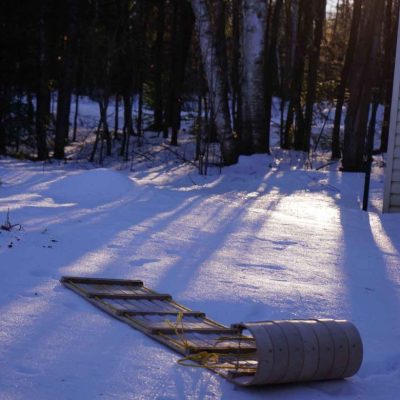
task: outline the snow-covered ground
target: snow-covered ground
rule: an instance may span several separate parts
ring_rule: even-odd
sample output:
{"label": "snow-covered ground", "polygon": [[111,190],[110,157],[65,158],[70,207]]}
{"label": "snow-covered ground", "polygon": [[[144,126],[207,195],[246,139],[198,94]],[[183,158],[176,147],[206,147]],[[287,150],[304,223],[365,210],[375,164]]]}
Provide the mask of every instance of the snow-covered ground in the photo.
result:
{"label": "snow-covered ground", "polygon": [[[242,157],[239,164],[207,177],[199,176],[192,166],[177,164],[158,164],[149,169],[136,168],[134,172],[109,169],[92,169],[82,164],[40,164],[0,158],[0,224],[6,220],[8,210],[11,224],[21,224],[24,230],[0,231],[0,400],[95,399],[379,399],[397,399],[400,389],[400,215],[381,215],[383,170],[374,169],[370,213],[360,211],[363,175],[294,170],[265,156]],[[365,348],[364,362],[358,374],[349,380],[255,389],[238,388],[208,371],[180,366],[176,362],[179,356],[131,328],[110,317],[59,284],[61,275],[75,275],[140,279],[157,291],[171,293],[176,300],[223,323],[272,319],[329,317],[352,320],[360,330]]]}

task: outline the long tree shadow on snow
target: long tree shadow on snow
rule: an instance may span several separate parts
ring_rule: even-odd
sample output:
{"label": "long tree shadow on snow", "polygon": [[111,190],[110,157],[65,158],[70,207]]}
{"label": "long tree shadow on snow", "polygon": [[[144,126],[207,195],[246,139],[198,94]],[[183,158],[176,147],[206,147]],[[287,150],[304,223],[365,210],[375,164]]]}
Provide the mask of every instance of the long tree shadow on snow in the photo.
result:
{"label": "long tree shadow on snow", "polygon": [[[231,298],[232,312],[226,312],[226,301],[220,302],[217,295],[212,293],[209,289],[203,290],[209,302],[209,296],[213,297],[211,316],[219,319],[226,323],[236,322],[237,301],[248,303],[243,309],[249,316],[254,308],[253,301],[248,297],[250,292],[258,289],[254,286],[241,282],[241,288],[233,289],[238,281],[232,278],[231,273],[236,269],[245,270],[247,274],[259,274],[258,279],[262,280],[264,274],[267,278],[273,271],[281,271],[281,267],[274,265],[269,265],[270,261],[266,260],[264,266],[261,262],[252,264],[248,262],[248,254],[255,242],[268,242],[274,246],[282,245],[289,246],[291,242],[286,240],[280,241],[265,235],[265,226],[283,198],[290,198],[294,193],[303,191],[308,179],[298,174],[293,175],[292,171],[268,170],[266,174],[258,176],[251,180],[239,180],[240,176],[224,176],[218,184],[210,193],[211,197],[205,197],[203,208],[209,201],[208,219],[202,222],[200,229],[194,230],[191,240],[181,243],[177,241],[176,246],[180,246],[180,254],[175,263],[168,268],[164,274],[165,287],[192,307],[197,309],[202,306],[203,299],[199,296],[208,279],[219,284],[213,289],[225,292],[229,289],[235,292],[235,297]],[[241,250],[230,269],[224,265],[224,252],[230,253],[234,252],[237,243]],[[280,312],[269,306],[264,306],[265,314],[274,315]],[[238,197],[237,192],[245,193],[244,188],[249,196]],[[247,230],[245,236],[242,232],[244,224]],[[249,212],[255,214],[250,219]],[[256,217],[259,210],[261,217]]]}
{"label": "long tree shadow on snow", "polygon": [[[392,343],[397,341],[400,334],[400,319],[398,311],[400,307],[400,277],[398,268],[394,269],[394,265],[400,265],[400,253],[395,241],[390,240],[397,233],[391,228],[396,225],[396,221],[390,221],[387,217],[372,211],[368,213],[361,211],[362,181],[363,175],[358,178],[359,187],[347,191],[345,200],[337,199],[337,204],[340,211],[340,217],[342,233],[341,247],[339,248],[340,266],[338,273],[342,274],[345,287],[345,297],[342,317],[352,320],[359,329],[364,343],[364,360],[360,372],[355,378],[352,390],[367,397],[373,398],[373,394],[368,392],[370,386],[363,388],[362,380],[373,375],[378,379],[379,375],[383,376],[389,371],[400,371],[399,352],[393,349]],[[357,181],[353,174],[344,175],[341,179],[353,182]]]}

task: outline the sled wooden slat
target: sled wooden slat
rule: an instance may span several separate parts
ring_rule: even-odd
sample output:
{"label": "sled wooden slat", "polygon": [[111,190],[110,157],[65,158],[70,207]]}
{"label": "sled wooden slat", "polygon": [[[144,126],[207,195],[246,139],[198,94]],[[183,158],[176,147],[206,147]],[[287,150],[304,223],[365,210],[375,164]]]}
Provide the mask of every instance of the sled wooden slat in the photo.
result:
{"label": "sled wooden slat", "polygon": [[[212,333],[186,332],[185,337],[188,343],[188,353],[192,350],[194,351],[197,349],[204,348],[215,349],[216,351],[223,348],[227,349],[228,348],[243,347],[241,348],[255,347],[254,339],[249,337],[240,341],[234,341],[226,336],[225,334],[221,336],[220,334]],[[171,334],[170,337],[172,338],[174,337],[179,338],[179,336]]]}
{"label": "sled wooden slat", "polygon": [[131,280],[115,279],[99,278],[77,277],[70,277],[67,276],[63,277],[59,280],[63,283],[67,282],[70,283],[85,283],[89,284],[94,285],[98,283],[102,285],[111,285],[134,286],[143,286],[143,282],[139,280]]}
{"label": "sled wooden slat", "polygon": [[134,316],[154,316],[152,315],[161,316],[174,316],[178,317],[181,313],[184,317],[198,317],[203,318],[205,317],[205,313],[197,311],[178,311],[180,310],[174,311],[134,311],[118,310],[117,314],[119,315]]}
{"label": "sled wooden slat", "polygon": [[93,298],[115,299],[130,300],[171,300],[172,298],[169,294],[146,294],[124,293],[120,293],[98,292],[89,292],[86,297]]}
{"label": "sled wooden slat", "polygon": [[237,379],[237,378],[253,376],[254,375],[254,371],[230,371],[229,374],[232,379]]}
{"label": "sled wooden slat", "polygon": [[179,312],[190,311],[182,308],[172,301],[147,300],[139,299],[106,299],[108,303],[112,305],[120,314],[122,311],[133,312],[139,311],[144,312],[152,311],[157,312],[170,312],[178,314]]}
{"label": "sled wooden slat", "polygon": [[248,354],[255,353],[256,351],[256,347],[248,347],[242,346],[238,347],[230,347],[226,346],[220,347],[214,347],[210,346],[212,347],[196,347],[189,350],[189,353],[192,354],[201,353],[199,352],[220,353],[222,354],[227,353],[233,353]]}
{"label": "sled wooden slat", "polygon": [[173,327],[153,327],[149,326],[150,330],[153,334],[160,334],[158,333],[167,334],[175,334],[177,331],[180,332],[182,331],[183,334],[188,333],[220,334],[222,335],[229,334],[238,333],[238,331],[233,329],[226,328],[200,327],[185,327],[181,330],[179,326],[175,328]]}

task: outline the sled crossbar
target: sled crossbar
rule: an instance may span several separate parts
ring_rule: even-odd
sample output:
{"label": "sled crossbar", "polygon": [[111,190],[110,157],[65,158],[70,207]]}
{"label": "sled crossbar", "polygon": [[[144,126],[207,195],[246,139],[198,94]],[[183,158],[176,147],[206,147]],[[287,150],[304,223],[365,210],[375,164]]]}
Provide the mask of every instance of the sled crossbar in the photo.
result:
{"label": "sled crossbar", "polygon": [[171,296],[166,294],[145,294],[123,293],[118,293],[98,292],[87,293],[87,297],[92,298],[114,299],[129,300],[129,299],[136,300],[172,300]]}

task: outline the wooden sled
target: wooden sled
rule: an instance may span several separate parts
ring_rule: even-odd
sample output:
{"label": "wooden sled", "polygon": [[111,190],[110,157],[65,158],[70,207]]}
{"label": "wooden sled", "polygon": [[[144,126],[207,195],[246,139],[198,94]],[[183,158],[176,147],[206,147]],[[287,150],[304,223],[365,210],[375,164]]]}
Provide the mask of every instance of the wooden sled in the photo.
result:
{"label": "wooden sled", "polygon": [[[181,354],[180,364],[201,366],[215,372],[238,385],[246,386],[345,378],[352,376],[359,370],[362,361],[363,349],[361,338],[355,326],[347,321],[323,320],[314,320],[268,321],[234,324],[228,327],[214,321],[201,312],[192,310],[174,301],[170,295],[157,293],[144,286],[142,281],[75,277],[61,277],[61,283],[107,313]],[[243,331],[249,331],[251,335],[244,335]]]}

